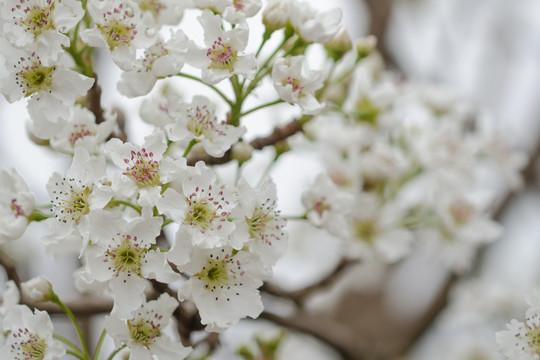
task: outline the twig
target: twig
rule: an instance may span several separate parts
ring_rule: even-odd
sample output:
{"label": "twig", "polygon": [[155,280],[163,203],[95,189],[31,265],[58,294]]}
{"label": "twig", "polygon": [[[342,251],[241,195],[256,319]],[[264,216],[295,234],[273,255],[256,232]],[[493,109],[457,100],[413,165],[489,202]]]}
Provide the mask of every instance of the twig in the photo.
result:
{"label": "twig", "polygon": [[333,271],[325,277],[313,284],[301,289],[293,291],[286,291],[279,287],[270,283],[265,282],[260,289],[262,291],[275,296],[291,299],[297,306],[303,306],[307,298],[315,292],[323,289],[335,283],[338,278],[341,277],[345,270],[349,268],[350,266],[359,262],[358,260],[342,259]]}
{"label": "twig", "polygon": [[93,86],[88,92],[86,97],[87,105],[88,109],[95,115],[95,120],[97,124],[101,123],[105,121],[103,113],[103,110],[101,106],[101,89],[98,83],[98,79],[96,74],[93,75],[95,81]]}
{"label": "twig", "polygon": [[6,273],[7,276],[9,280],[13,280],[19,289],[20,289],[20,284],[21,282],[15,266],[13,260],[8,258],[4,253],[0,251],[0,266],[1,266],[5,269]]}
{"label": "twig", "polygon": [[[298,120],[294,120],[282,127],[276,127],[269,136],[257,138],[250,142],[250,144],[254,149],[259,150],[263,149],[264,147],[273,145],[297,133],[302,131],[302,125]],[[225,164],[231,160],[231,154],[229,150],[223,157],[217,158],[205,154],[201,155],[198,154],[189,156],[187,160],[188,165],[192,166],[199,161],[203,161],[208,165],[212,165]]]}

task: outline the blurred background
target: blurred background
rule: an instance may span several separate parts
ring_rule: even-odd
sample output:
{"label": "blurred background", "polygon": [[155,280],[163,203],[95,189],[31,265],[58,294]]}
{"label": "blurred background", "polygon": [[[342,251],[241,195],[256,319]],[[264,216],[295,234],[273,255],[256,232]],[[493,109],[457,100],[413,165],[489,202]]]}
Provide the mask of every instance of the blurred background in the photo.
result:
{"label": "blurred background", "polygon": [[[331,1],[310,0],[311,5],[322,10],[338,7],[343,9],[344,23],[352,39],[372,33],[379,38],[379,48],[390,68],[411,80],[444,86],[465,100],[502,130],[513,147],[528,152],[531,163],[526,172],[524,187],[512,194],[500,193],[501,209],[497,215],[505,229],[502,237],[482,252],[473,271],[459,279],[447,273],[436,263],[424,258],[412,258],[400,264],[401,269],[382,286],[369,280],[377,269],[352,268],[330,292],[314,298],[310,303],[312,310],[332,317],[352,331],[358,338],[371,342],[391,358],[426,359],[502,359],[497,352],[494,334],[513,318],[522,318],[526,307],[524,297],[539,287],[540,221],[540,195],[537,176],[538,148],[540,131],[540,3],[532,0],[340,0]],[[45,185],[52,171],[64,172],[70,160],[55,155],[29,141],[25,129],[27,117],[24,103],[8,104],[2,97],[0,104],[0,166],[18,170],[38,197],[38,203],[48,202]],[[276,270],[276,281],[291,289],[306,285],[320,277],[338,261],[326,242],[319,244],[301,236],[296,242],[293,231],[291,235],[291,249]],[[21,240],[7,245],[8,250],[27,265],[20,273],[24,279],[43,273],[51,279],[57,292],[67,297],[74,296],[71,271],[77,268],[77,259],[53,259],[46,255],[36,240],[47,229],[33,225]],[[320,350],[311,338],[300,337],[289,346],[287,359],[339,359],[330,349]],[[280,187],[280,196],[296,187],[306,187],[290,176],[292,160],[275,168],[272,173]],[[233,335],[225,335],[224,342],[234,344],[245,338],[245,324],[241,324]],[[104,106],[132,107],[119,98],[105,93]],[[113,93],[119,74],[114,72],[104,80],[103,87]],[[289,205],[284,201],[284,214],[295,214],[297,204]],[[486,186],[492,186],[498,179],[486,179]],[[226,360],[232,354],[224,353],[222,357]]]}

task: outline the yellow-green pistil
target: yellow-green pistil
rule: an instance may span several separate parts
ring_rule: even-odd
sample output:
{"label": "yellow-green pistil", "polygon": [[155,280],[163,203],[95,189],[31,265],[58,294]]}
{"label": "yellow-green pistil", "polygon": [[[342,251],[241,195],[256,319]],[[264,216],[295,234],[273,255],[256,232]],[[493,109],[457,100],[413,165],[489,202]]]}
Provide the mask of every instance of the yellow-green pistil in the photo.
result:
{"label": "yellow-green pistil", "polygon": [[366,97],[361,98],[356,104],[355,114],[358,121],[362,122],[366,122],[372,125],[376,125],[376,122],[380,112],[380,109],[372,102]]}
{"label": "yellow-green pistil", "polygon": [[56,66],[47,67],[43,65],[38,61],[37,61],[28,66],[24,66],[22,70],[17,73],[16,80],[17,84],[22,87],[25,97],[28,97],[35,93],[50,89],[53,83],[52,78],[53,74],[56,69]]}
{"label": "yellow-green pistil", "polygon": [[132,274],[142,277],[141,267],[144,261],[145,255],[148,249],[140,247],[136,236],[126,235],[118,247],[106,250],[107,259],[112,261],[111,269],[113,269],[116,274],[127,273],[128,276]]}
{"label": "yellow-green pistil", "polygon": [[51,15],[54,10],[54,3],[52,3],[48,6],[44,7],[37,7],[29,8],[25,9],[26,18],[20,20],[20,24],[26,27],[26,30],[32,32],[36,38],[38,36],[43,32],[49,30],[55,30],[53,20]]}
{"label": "yellow-green pistil", "polygon": [[193,276],[200,279],[203,282],[205,289],[212,291],[216,289],[226,286],[229,282],[228,265],[231,261],[227,258],[218,259],[210,258],[200,272],[199,272]]}
{"label": "yellow-green pistil", "polygon": [[356,219],[353,224],[354,234],[356,238],[365,242],[370,245],[374,244],[375,240],[379,233],[379,228],[377,223],[372,219]]}
{"label": "yellow-green pistil", "polygon": [[131,337],[134,341],[147,348],[155,342],[156,338],[158,338],[161,334],[160,330],[161,326],[145,319],[138,319],[136,320],[127,320],[128,327]]}

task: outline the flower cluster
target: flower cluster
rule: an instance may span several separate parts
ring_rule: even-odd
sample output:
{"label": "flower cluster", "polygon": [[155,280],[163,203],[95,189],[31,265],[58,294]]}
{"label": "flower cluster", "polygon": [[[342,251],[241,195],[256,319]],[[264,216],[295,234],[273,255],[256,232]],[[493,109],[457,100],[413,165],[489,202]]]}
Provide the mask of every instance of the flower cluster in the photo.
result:
{"label": "flower cluster", "polygon": [[[190,354],[195,331],[221,332],[247,317],[257,318],[264,309],[259,289],[271,277],[276,263],[284,255],[288,241],[285,218],[278,209],[278,190],[267,170],[259,178],[258,186],[243,172],[256,150],[274,146],[273,164],[291,148],[284,140],[297,132],[306,135],[293,146],[309,146],[314,141],[326,168],[300,196],[306,212],[298,217],[342,240],[345,256],[392,263],[408,255],[414,243],[437,254],[453,271],[465,270],[478,246],[497,237],[500,227],[488,217],[489,199],[479,199],[468,191],[480,164],[489,164],[516,186],[521,163],[499,138],[470,123],[471,114],[443,93],[442,98],[429,97],[434,91],[400,81],[386,71],[369,38],[353,46],[341,24],[341,10],[318,13],[306,2],[291,0],[189,0],[5,0],[0,6],[3,29],[0,39],[0,54],[7,70],[0,75],[0,91],[10,103],[27,97],[31,132],[38,143],[68,157],[71,166],[65,171],[54,171],[46,185],[51,204],[36,206],[34,195],[16,170],[0,170],[0,244],[20,238],[30,222],[44,220],[48,230],[39,240],[51,256],[77,256],[81,264],[73,282],[81,293],[109,296],[114,304],[106,316],[99,351],[107,332],[117,346],[109,359],[126,347],[131,359],[184,359]],[[54,301],[74,322],[81,339],[81,347],[54,335],[48,313],[21,305],[12,282],[0,303],[0,358],[5,359],[58,359],[66,353],[82,360],[91,358],[75,318],[54,292],[47,279],[39,277],[20,286],[30,302]],[[140,117],[152,128],[141,143],[130,140],[122,112],[102,108],[96,56],[108,55],[121,74],[116,90],[127,98],[150,95],[141,102]],[[256,112],[274,106],[300,110],[301,116],[264,138],[254,139],[244,119]],[[192,94],[188,97],[168,85],[156,92],[153,88],[168,81],[194,81],[213,95]],[[313,46],[326,48],[325,66],[307,68],[307,50]],[[254,38],[251,26],[260,12],[265,30],[255,51],[248,45]],[[202,29],[202,38],[193,37],[183,21],[189,14]],[[263,103],[257,91],[266,84],[273,99]],[[217,165],[231,162],[237,169],[235,178]]]}

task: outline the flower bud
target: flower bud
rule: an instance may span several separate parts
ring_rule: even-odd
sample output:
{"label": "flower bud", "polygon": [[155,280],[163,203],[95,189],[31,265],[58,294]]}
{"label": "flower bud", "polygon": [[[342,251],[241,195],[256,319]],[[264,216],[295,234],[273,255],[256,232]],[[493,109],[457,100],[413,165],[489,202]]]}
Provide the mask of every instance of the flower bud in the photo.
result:
{"label": "flower bud", "polygon": [[21,285],[23,293],[30,299],[35,302],[45,302],[50,300],[54,294],[52,284],[48,280],[48,279],[41,275],[23,283]]}
{"label": "flower bud", "polygon": [[333,39],[326,43],[324,46],[327,52],[328,56],[337,61],[347,52],[352,49],[352,43],[350,38],[345,28],[341,28],[338,32],[333,38]]}
{"label": "flower bud", "polygon": [[232,153],[231,154],[232,158],[236,160],[241,164],[250,159],[251,159],[253,151],[253,147],[248,143],[244,142],[237,142],[232,148]]}
{"label": "flower bud", "polygon": [[266,28],[266,33],[270,34],[275,31],[285,27],[288,22],[289,7],[288,2],[281,0],[271,0],[268,4],[263,12],[263,22]]}
{"label": "flower bud", "polygon": [[375,51],[377,44],[377,38],[372,35],[370,35],[363,38],[356,40],[354,45],[356,50],[358,54],[359,59],[362,59],[370,55]]}

